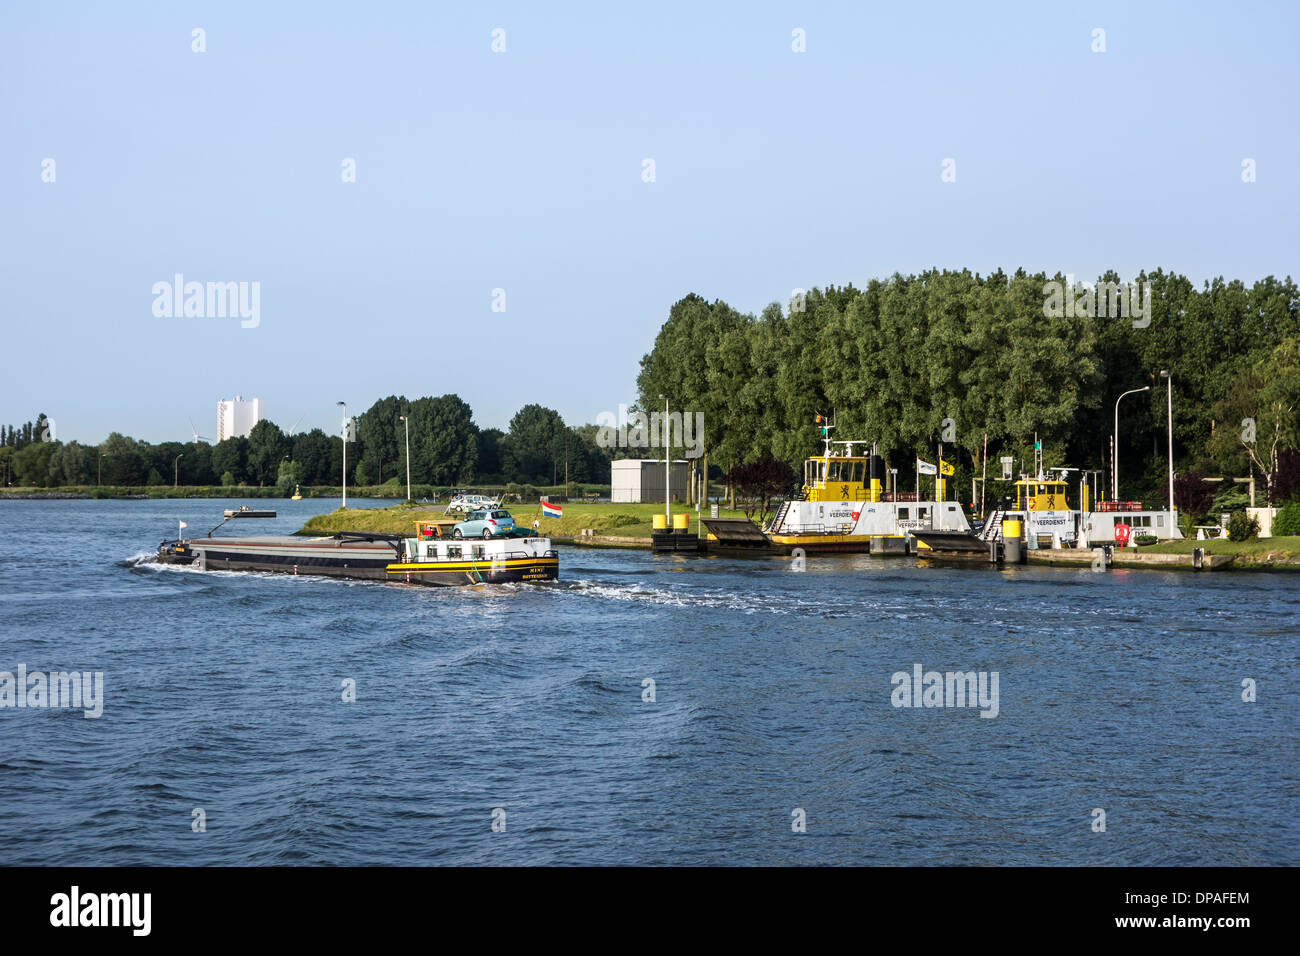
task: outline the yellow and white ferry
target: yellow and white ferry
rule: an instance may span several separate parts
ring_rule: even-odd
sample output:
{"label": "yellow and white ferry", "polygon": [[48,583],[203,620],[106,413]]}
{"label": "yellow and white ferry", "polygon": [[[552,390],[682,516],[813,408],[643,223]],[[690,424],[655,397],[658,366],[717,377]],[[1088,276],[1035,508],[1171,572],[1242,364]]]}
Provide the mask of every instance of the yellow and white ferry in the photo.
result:
{"label": "yellow and white ferry", "polygon": [[[921,498],[919,491],[910,493],[884,489],[885,464],[868,441],[831,441],[829,433],[834,426],[820,423],[824,445],[823,454],[806,459],[800,495],[781,503],[771,521],[762,529],[772,543],[784,550],[906,553],[909,534],[921,531],[969,532],[970,525],[959,503],[943,500],[947,476],[952,470],[941,458],[935,470],[935,497],[930,499]],[[856,454],[857,448],[867,448],[866,454]]]}
{"label": "yellow and white ferry", "polygon": [[[1040,466],[1037,477],[1023,476],[1013,484],[1016,490],[1014,507],[995,510],[985,522],[980,537],[984,540],[999,540],[1004,534],[1004,523],[1008,522],[1029,549],[1050,548],[1084,548],[1121,543],[1140,536],[1149,536],[1161,540],[1176,540],[1184,537],[1177,523],[1177,511],[1146,509],[1140,501],[1091,501],[1087,481],[1080,480],[1078,491],[1079,509],[1072,509],[1067,502],[1067,475],[1075,468],[1051,468],[1044,471]],[[1118,537],[1116,531],[1120,525],[1124,533]]]}

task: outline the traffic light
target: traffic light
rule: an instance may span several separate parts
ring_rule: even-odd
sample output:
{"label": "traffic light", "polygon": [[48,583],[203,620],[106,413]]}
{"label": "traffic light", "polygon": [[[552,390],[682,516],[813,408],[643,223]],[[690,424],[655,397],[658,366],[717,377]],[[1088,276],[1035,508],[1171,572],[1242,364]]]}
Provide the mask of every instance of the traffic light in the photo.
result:
{"label": "traffic light", "polygon": [[829,433],[830,427],[825,417],[819,414],[815,416],[815,421],[819,428],[819,433],[821,437],[828,437]]}

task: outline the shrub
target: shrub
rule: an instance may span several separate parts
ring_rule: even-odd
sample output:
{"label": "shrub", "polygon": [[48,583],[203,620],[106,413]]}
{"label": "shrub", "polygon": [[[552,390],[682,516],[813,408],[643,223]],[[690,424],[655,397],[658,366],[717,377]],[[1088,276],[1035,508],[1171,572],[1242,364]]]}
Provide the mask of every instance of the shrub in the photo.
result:
{"label": "shrub", "polygon": [[[1204,476],[1199,472],[1193,472],[1178,475],[1174,481],[1174,497],[1180,512],[1194,517],[1202,516],[1209,513],[1214,504],[1214,486],[1204,480]],[[1167,490],[1165,496],[1167,500]]]}
{"label": "shrub", "polygon": [[1232,514],[1228,524],[1228,537],[1230,541],[1241,542],[1256,538],[1260,531],[1258,519],[1248,516],[1243,510]]}
{"label": "shrub", "polygon": [[1279,536],[1300,535],[1300,501],[1291,501],[1281,507],[1273,519],[1272,526],[1272,535]]}
{"label": "shrub", "polygon": [[1239,485],[1226,483],[1214,497],[1210,513],[1217,513],[1240,510],[1250,505],[1250,498],[1246,491]]}

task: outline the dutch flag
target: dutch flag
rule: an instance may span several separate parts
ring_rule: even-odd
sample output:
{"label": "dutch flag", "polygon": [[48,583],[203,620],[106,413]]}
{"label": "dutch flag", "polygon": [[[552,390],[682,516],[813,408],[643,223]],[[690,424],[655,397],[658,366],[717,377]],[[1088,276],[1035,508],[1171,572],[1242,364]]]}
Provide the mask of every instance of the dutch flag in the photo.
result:
{"label": "dutch flag", "polygon": [[562,516],[562,506],[558,504],[553,504],[546,501],[541,502],[543,516],[561,518]]}

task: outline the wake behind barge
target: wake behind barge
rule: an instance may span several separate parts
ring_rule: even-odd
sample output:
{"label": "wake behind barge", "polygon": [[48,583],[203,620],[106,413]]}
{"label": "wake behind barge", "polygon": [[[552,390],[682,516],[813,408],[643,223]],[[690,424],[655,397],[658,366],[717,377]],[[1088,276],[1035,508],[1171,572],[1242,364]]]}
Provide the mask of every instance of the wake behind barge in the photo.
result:
{"label": "wake behind barge", "polygon": [[344,532],[318,537],[279,536],[182,538],[161,542],[156,558],[160,563],[191,566],[203,570],[252,571],[320,575],[426,585],[460,585],[550,581],[558,578],[558,555],[548,538],[501,536],[479,539],[453,539],[443,536],[445,522],[420,521],[415,537],[367,532]]}

